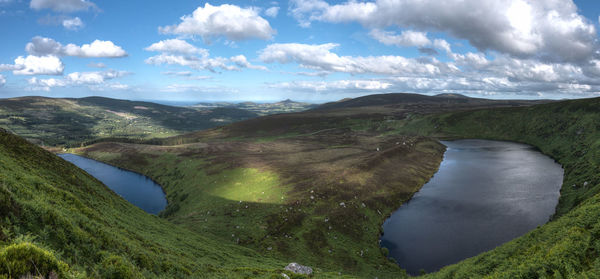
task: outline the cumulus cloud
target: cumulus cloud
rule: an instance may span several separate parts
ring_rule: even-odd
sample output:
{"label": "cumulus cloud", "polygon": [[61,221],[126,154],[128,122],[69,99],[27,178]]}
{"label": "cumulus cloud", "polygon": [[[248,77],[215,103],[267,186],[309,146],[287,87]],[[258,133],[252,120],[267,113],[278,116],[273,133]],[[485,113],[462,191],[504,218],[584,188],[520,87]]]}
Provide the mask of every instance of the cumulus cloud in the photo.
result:
{"label": "cumulus cloud", "polygon": [[94,3],[84,0],[31,0],[30,4],[30,8],[37,10],[49,9],[58,12],[64,12],[68,13],[72,12],[83,11],[91,9],[95,9],[98,7]]}
{"label": "cumulus cloud", "polygon": [[74,72],[67,75],[64,79],[70,84],[100,84],[106,81],[125,76],[131,73],[123,71],[107,70],[109,71],[95,72]]}
{"label": "cumulus cloud", "polygon": [[384,90],[389,88],[393,85],[389,82],[374,80],[339,80],[335,81],[296,81],[271,84],[268,87],[294,90],[307,91],[305,90],[318,92],[335,90],[352,91],[361,91]]}
{"label": "cumulus cloud", "polygon": [[[266,86],[295,91],[360,93],[360,91],[383,92],[457,93],[476,95],[499,94],[508,94],[537,96],[538,92],[544,92],[545,96],[553,94],[578,94],[582,96],[592,96],[600,93],[600,60],[593,60],[585,64],[567,63],[543,61],[532,58],[524,59],[498,53],[488,54],[480,52],[453,53],[448,43],[440,40],[433,40],[430,45],[445,52],[450,61],[443,62],[431,57],[409,58],[398,56],[342,56],[335,53],[336,44],[309,45],[303,44],[274,44],[266,46],[260,53],[259,58],[265,63],[296,63],[302,68],[314,70],[311,72],[292,72],[292,74],[326,78],[333,73],[346,73],[354,76],[369,75],[370,79],[341,80],[327,81],[294,81],[272,84]],[[372,75],[380,76],[372,79]]]}
{"label": "cumulus cloud", "polygon": [[60,56],[94,57],[95,58],[113,58],[124,57],[128,55],[121,47],[116,45],[110,41],[95,40],[90,44],[85,44],[81,46],[78,46],[74,44],[69,44],[65,46],[58,42],[50,38],[36,36],[27,44],[25,48],[28,53],[32,55],[41,56],[47,55]]}
{"label": "cumulus cloud", "polygon": [[208,70],[212,72],[217,72],[217,69],[232,71],[239,70],[238,68],[232,65],[226,63],[230,61],[226,58],[218,57],[214,58],[191,56],[178,55],[163,53],[162,54],[150,57],[144,61],[146,64],[159,65],[167,64],[168,65],[177,65],[187,67],[198,70]]}
{"label": "cumulus cloud", "polygon": [[243,55],[238,55],[230,58],[229,60],[234,63],[238,66],[242,68],[247,68],[259,70],[266,70],[268,69],[264,66],[260,65],[254,65],[248,62],[245,56]]}
{"label": "cumulus cloud", "polygon": [[345,22],[358,22],[370,29],[391,27],[410,28],[418,30],[430,30],[446,32],[457,38],[467,40],[480,51],[493,50],[521,58],[535,58],[555,62],[581,62],[587,60],[597,48],[597,33],[593,22],[578,14],[577,7],[571,0],[557,1],[491,0],[452,0],[448,1],[426,0],[421,1],[401,0],[377,0],[373,2],[361,2],[353,0],[333,5],[321,0],[292,0],[290,4],[290,12],[302,26],[310,26],[311,21],[319,21],[336,23]]}
{"label": "cumulus cloud", "polygon": [[116,45],[112,41],[107,41],[95,40],[90,44],[86,44],[79,46],[73,44],[69,44],[64,47],[64,51],[65,55],[71,56],[84,57],[90,57],[101,58],[99,57],[113,58],[124,57],[128,55],[121,47]]}
{"label": "cumulus cloud", "polygon": [[278,13],[280,9],[280,7],[274,6],[276,7],[271,7],[266,10],[265,11],[265,15],[269,17],[273,17],[273,18],[277,17]]}
{"label": "cumulus cloud", "polygon": [[3,75],[0,75],[0,87],[3,87],[6,82],[6,80]]}
{"label": "cumulus cloud", "polygon": [[202,7],[198,7],[192,14],[181,17],[181,23],[169,26],[159,27],[160,33],[188,35],[198,35],[204,38],[216,36],[223,36],[232,41],[238,41],[252,39],[261,39],[266,40],[271,38],[276,32],[271,27],[268,21],[258,15],[259,9],[251,7],[246,9],[235,5],[224,4],[219,6],[213,6],[207,3]]}
{"label": "cumulus cloud", "polygon": [[79,17],[74,17],[76,18],[72,18],[64,19],[62,22],[63,27],[69,30],[78,30],[84,27],[84,23],[83,22]]}
{"label": "cumulus cloud", "polygon": [[21,70],[25,67],[21,65],[5,64],[0,64],[0,72],[7,71]]}
{"label": "cumulus cloud", "polygon": [[61,79],[52,78],[46,79],[41,79],[34,77],[29,79],[28,80],[28,84],[32,87],[28,88],[31,90],[38,91],[50,91],[52,88],[57,87],[62,87],[66,86],[66,84],[65,80]]}
{"label": "cumulus cloud", "polygon": [[208,51],[205,49],[200,49],[194,46],[183,40],[179,39],[170,39],[166,40],[160,41],[151,45],[144,50],[149,51],[172,53],[187,54],[189,55],[194,54],[208,55]]}
{"label": "cumulus cloud", "polygon": [[99,72],[73,72],[60,79],[54,78],[42,79],[34,77],[29,79],[27,83],[31,86],[27,89],[36,91],[40,90],[43,91],[49,91],[55,87],[78,86],[86,86],[93,90],[102,90],[103,88],[124,89],[130,88],[129,86],[118,83],[108,83],[108,81],[131,74],[129,72],[110,70]]}
{"label": "cumulus cloud", "polygon": [[381,29],[374,29],[368,34],[380,42],[386,45],[406,46],[417,47],[423,47],[431,45],[432,43],[428,38],[426,33],[422,32],[418,32],[410,30],[402,31],[401,35],[397,35],[393,32],[380,30]]}
{"label": "cumulus cloud", "polygon": [[[254,65],[247,61],[246,57],[243,55],[239,55],[228,58],[220,57],[210,58],[209,55],[208,50],[202,49],[196,52],[200,55],[184,55],[177,53],[179,48],[171,47],[166,47],[167,44],[161,44],[151,49],[167,51],[157,55],[150,57],[145,60],[145,64],[158,65],[177,65],[191,68],[197,70],[207,70],[213,72],[217,72],[218,69],[229,71],[238,71],[242,68],[246,68],[260,70],[267,70],[266,67],[259,65]],[[181,48],[183,49],[188,50],[188,48]]]}
{"label": "cumulus cloud", "polygon": [[64,55],[64,50],[62,44],[58,43],[54,39],[37,36],[33,38],[31,42],[27,43],[25,49],[29,54],[38,56],[49,55]]}
{"label": "cumulus cloud", "polygon": [[14,60],[16,70],[13,70],[13,74],[18,75],[63,75],[64,65],[58,57],[50,55],[44,56],[39,56],[29,55],[26,57],[20,56]]}
{"label": "cumulus cloud", "polygon": [[293,43],[287,44],[271,44],[261,51],[259,58],[266,63],[271,63],[276,62],[285,64],[293,62],[297,63],[302,67],[319,71],[332,72],[340,72],[354,74],[373,74],[396,75],[442,75],[459,71],[457,67],[451,63],[444,63],[435,59],[425,58],[408,58],[401,56],[369,56],[365,57],[359,56],[340,56],[330,51],[339,45],[331,43],[318,45],[313,45]]}

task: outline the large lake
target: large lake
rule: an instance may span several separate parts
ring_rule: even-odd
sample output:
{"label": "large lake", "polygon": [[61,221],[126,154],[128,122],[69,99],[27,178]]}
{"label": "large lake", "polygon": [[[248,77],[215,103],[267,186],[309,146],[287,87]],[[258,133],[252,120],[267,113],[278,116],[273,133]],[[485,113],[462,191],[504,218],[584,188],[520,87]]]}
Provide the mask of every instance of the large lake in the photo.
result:
{"label": "large lake", "polygon": [[99,180],[126,200],[147,212],[152,214],[156,214],[163,210],[168,205],[162,187],[147,177],[130,171],[125,170],[103,163],[87,158],[72,154],[59,154],[60,157],[74,164]]}
{"label": "large lake", "polygon": [[422,269],[428,272],[436,271],[442,267],[492,249],[521,235],[547,222],[556,209],[563,178],[563,169],[559,164],[530,146],[518,143],[482,140],[441,141],[448,148],[437,173],[411,200],[400,207],[383,225],[384,234],[381,239],[382,246],[388,248],[391,256],[410,274],[415,275]]}

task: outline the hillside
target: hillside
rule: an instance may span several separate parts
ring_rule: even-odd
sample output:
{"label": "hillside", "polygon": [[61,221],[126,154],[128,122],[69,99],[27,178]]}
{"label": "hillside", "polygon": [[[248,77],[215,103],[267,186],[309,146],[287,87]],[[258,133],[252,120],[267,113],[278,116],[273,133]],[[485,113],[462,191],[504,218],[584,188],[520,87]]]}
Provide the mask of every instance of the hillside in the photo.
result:
{"label": "hillside", "polygon": [[372,107],[407,108],[418,106],[435,106],[438,110],[443,109],[454,110],[468,108],[501,107],[526,106],[551,102],[548,100],[497,100],[477,98],[473,98],[458,94],[442,94],[431,96],[407,93],[390,93],[386,94],[377,94],[364,96],[351,99],[346,99],[336,102],[331,102],[319,106],[314,110],[323,110],[342,109]]}
{"label": "hillside", "polygon": [[77,99],[67,98],[21,97],[22,98],[0,99],[0,127],[1,127],[41,145],[58,146],[78,145],[83,142],[96,140],[102,138],[125,138],[142,139],[167,137],[189,132],[220,126],[257,116],[256,114],[245,110],[234,108],[216,108],[208,110],[200,110],[189,108],[175,107],[146,102],[120,100],[101,97],[90,97]]}
{"label": "hillside", "polygon": [[28,273],[47,276],[52,270],[62,278],[87,278],[91,277],[120,278],[163,277],[161,278],[216,277],[230,278],[232,273],[239,277],[249,276],[268,278],[272,275],[278,275],[287,263],[262,256],[253,251],[231,243],[224,243],[208,233],[199,234],[147,213],[125,201],[88,174],[54,155],[0,129],[0,227],[0,274],[15,278]]}

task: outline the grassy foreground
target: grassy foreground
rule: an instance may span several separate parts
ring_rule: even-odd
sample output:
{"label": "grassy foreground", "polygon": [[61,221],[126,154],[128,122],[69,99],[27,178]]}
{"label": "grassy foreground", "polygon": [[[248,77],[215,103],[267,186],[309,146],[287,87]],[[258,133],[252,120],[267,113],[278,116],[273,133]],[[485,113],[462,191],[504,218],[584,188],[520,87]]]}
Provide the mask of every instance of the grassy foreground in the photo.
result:
{"label": "grassy foreground", "polygon": [[53,272],[61,278],[140,278],[144,277],[179,278],[195,277],[230,278],[233,273],[237,277],[265,277],[281,274],[283,267],[288,263],[269,257],[264,257],[251,250],[229,242],[220,241],[209,234],[198,234],[157,217],[146,213],[122,199],[91,176],[56,156],[0,129],[0,277],[17,278],[28,274],[47,277]]}

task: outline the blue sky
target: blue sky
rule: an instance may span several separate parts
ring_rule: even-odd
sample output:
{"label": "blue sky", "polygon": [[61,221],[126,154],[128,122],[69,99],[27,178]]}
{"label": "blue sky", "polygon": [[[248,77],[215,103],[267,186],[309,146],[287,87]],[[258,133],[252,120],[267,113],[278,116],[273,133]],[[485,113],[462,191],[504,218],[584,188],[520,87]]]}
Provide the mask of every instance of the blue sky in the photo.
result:
{"label": "blue sky", "polygon": [[408,92],[429,94],[458,93],[476,97],[499,98],[572,98],[595,97],[600,93],[600,49],[598,39],[600,4],[592,0],[581,1],[559,0],[548,1],[506,0],[415,0],[334,1],[312,0],[269,1],[117,1],[47,0],[0,0],[0,98],[29,95],[60,97],[78,97],[96,95],[128,99],[189,101],[274,101],[287,98],[318,102],[377,93]]}

